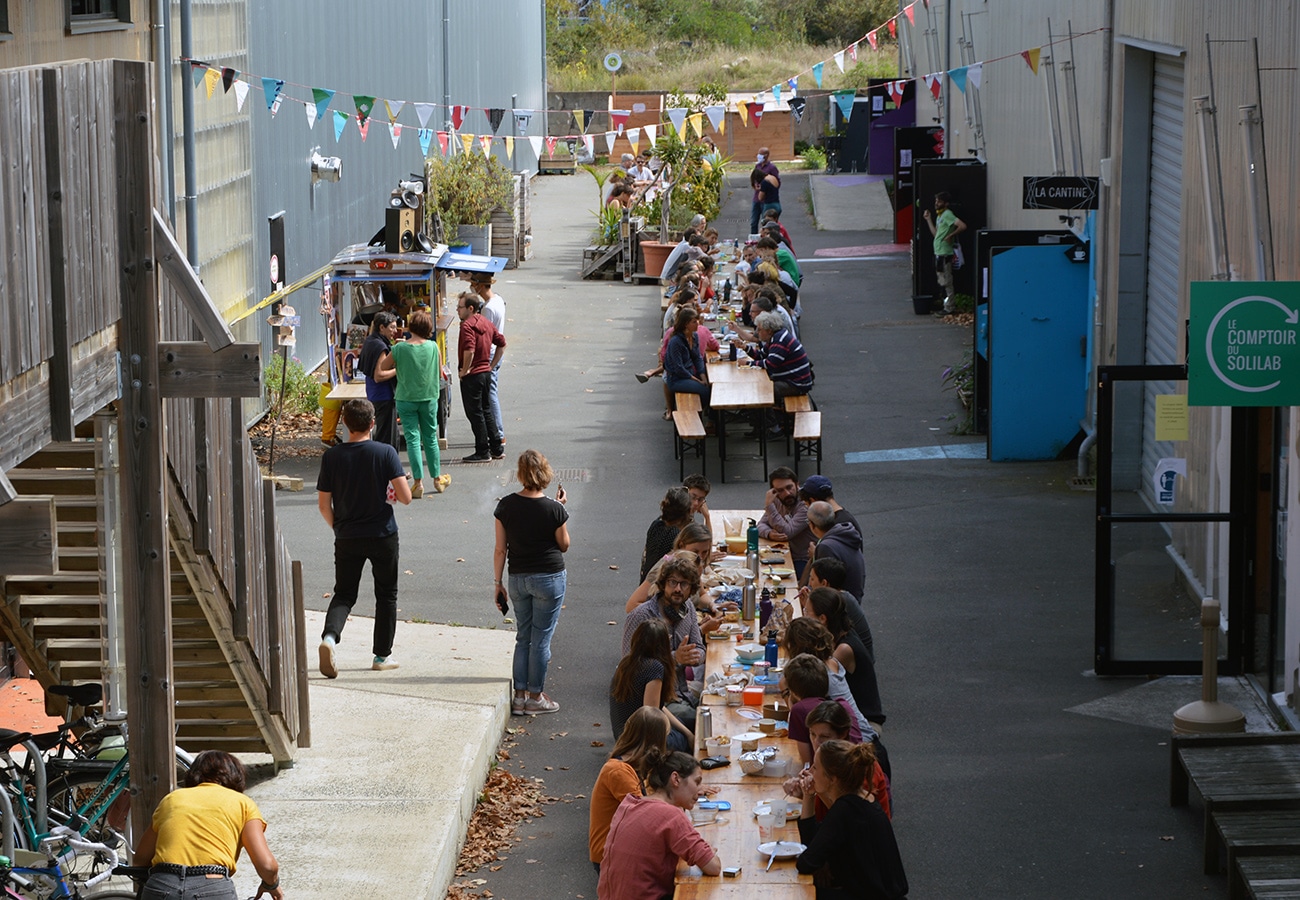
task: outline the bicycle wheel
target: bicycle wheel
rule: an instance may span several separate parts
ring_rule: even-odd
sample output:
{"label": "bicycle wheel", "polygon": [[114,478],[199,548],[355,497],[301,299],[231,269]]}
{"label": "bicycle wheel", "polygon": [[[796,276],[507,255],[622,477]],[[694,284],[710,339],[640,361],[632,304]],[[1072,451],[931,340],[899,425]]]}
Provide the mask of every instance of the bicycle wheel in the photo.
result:
{"label": "bicycle wheel", "polygon": [[[47,792],[51,826],[63,824],[80,831],[80,823],[71,821],[75,813],[99,788],[108,772],[107,767],[104,771],[70,770],[51,778]],[[126,848],[134,850],[136,838],[132,832],[130,810],[130,793],[124,789],[118,797],[84,832],[87,839],[115,846],[123,842]],[[189,767],[189,757],[178,750],[176,754],[176,784],[181,785]]]}

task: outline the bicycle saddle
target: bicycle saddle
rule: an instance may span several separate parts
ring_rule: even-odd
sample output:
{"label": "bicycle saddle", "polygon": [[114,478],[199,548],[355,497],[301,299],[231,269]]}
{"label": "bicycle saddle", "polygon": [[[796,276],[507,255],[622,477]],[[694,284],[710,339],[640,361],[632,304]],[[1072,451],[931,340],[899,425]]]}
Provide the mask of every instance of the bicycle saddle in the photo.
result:
{"label": "bicycle saddle", "polygon": [[103,696],[103,689],[101,684],[92,682],[74,685],[54,685],[47,688],[47,692],[58,696],[66,697],[70,704],[80,706],[92,706],[99,703]]}

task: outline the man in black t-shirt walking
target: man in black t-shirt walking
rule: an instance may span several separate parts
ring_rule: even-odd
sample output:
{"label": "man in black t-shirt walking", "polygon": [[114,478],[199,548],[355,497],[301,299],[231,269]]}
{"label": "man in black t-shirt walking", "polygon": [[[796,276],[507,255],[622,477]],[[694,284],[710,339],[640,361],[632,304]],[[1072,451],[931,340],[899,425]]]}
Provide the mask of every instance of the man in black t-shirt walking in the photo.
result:
{"label": "man in black t-shirt walking", "polygon": [[357,598],[362,571],[366,560],[371,564],[376,602],[372,670],[395,669],[398,664],[391,658],[396,626],[399,544],[392,501],[409,504],[412,497],[397,451],[391,446],[370,439],[376,411],[369,400],[355,399],[345,402],[341,415],[349,433],[349,442],[328,449],[323,456],[317,486],[319,512],[335,532],[335,584],[319,648],[320,672],[328,678],[336,678],[335,647]]}

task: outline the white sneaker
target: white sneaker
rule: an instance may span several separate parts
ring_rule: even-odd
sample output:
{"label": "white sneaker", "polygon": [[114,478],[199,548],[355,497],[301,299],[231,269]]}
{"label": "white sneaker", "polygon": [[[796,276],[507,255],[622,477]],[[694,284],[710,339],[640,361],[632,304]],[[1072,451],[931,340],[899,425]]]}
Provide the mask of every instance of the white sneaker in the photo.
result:
{"label": "white sneaker", "polygon": [[381,671],[395,669],[399,667],[399,663],[395,661],[392,656],[384,657],[375,656],[371,666],[372,670]]}
{"label": "white sneaker", "polygon": [[330,679],[337,678],[338,672],[335,662],[335,645],[323,640],[319,646],[319,667],[321,674]]}

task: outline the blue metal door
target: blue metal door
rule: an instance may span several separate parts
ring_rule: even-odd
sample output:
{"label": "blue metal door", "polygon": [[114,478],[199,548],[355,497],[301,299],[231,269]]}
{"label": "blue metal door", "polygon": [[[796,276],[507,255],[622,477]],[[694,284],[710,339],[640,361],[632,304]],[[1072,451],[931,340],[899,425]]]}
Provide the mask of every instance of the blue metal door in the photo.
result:
{"label": "blue metal door", "polygon": [[1077,435],[1087,405],[1088,263],[1072,261],[1065,248],[1059,245],[995,248],[990,257],[988,320],[989,398],[989,459],[996,460],[1056,459]]}

